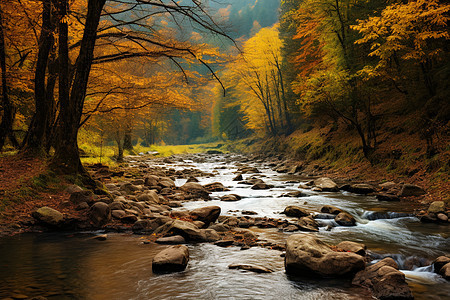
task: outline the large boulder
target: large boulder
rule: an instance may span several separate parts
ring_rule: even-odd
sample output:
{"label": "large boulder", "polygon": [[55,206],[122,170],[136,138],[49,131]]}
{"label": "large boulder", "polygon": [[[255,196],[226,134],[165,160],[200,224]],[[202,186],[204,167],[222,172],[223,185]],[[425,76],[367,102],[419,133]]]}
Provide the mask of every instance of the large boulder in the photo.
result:
{"label": "large boulder", "polygon": [[286,244],[285,267],[287,273],[292,275],[309,276],[313,275],[321,277],[339,277],[351,275],[365,268],[365,263],[363,257],[354,253],[348,252],[335,252],[327,245],[316,237],[304,234],[295,234],[288,237]]}
{"label": "large boulder", "polygon": [[346,212],[340,212],[335,218],[335,220],[339,225],[344,226],[354,226],[356,225],[356,221],[353,216]]}
{"label": "large boulder", "polygon": [[315,186],[320,188],[322,191],[326,191],[333,192],[338,191],[338,186],[334,181],[327,177],[322,177],[314,180],[314,184]]}
{"label": "large boulder", "polygon": [[205,226],[207,226],[211,223],[215,222],[219,216],[221,212],[221,208],[218,206],[206,206],[208,207],[203,207],[195,209],[190,212],[190,214],[193,220],[196,220],[201,221],[205,223]]}
{"label": "large boulder", "polygon": [[189,259],[189,251],[187,246],[183,245],[176,245],[165,249],[160,252],[153,258],[152,265],[152,269],[154,273],[162,273],[183,271],[187,266]]}
{"label": "large boulder", "polygon": [[111,219],[111,210],[107,203],[101,202],[95,202],[91,207],[88,214],[89,218],[95,226],[102,226],[109,222]]}
{"label": "large boulder", "polygon": [[426,194],[426,191],[422,188],[419,186],[411,184],[405,184],[404,186],[403,184],[401,191],[400,191],[398,196],[403,197],[416,196],[420,196]]}
{"label": "large boulder", "polygon": [[283,212],[286,216],[293,217],[297,217],[297,218],[309,216],[309,212],[306,210],[302,208],[297,206],[292,205],[286,207]]}
{"label": "large boulder", "polygon": [[32,216],[40,222],[48,226],[57,226],[61,224],[63,222],[64,218],[63,214],[56,210],[52,208],[44,206],[38,209],[32,213]]}
{"label": "large boulder", "polygon": [[366,287],[372,290],[374,296],[379,299],[413,299],[411,291],[405,280],[405,275],[399,271],[396,262],[391,258],[386,258],[370,266],[356,274],[352,282],[353,284]]}

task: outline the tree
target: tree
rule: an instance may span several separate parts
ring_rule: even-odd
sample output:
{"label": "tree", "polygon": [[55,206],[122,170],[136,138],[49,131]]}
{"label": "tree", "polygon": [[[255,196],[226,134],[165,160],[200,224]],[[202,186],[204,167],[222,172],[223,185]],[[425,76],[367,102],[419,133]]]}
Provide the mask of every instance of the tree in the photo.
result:
{"label": "tree", "polygon": [[281,41],[278,36],[278,25],[271,28],[263,28],[253,37],[244,43],[243,49],[243,53],[237,61],[229,66],[232,78],[232,85],[236,85],[236,92],[246,95],[248,97],[242,97],[241,107],[246,117],[248,128],[273,135],[284,134],[290,133],[292,129],[291,118],[286,96],[285,91],[285,82],[283,76],[281,62]]}
{"label": "tree", "polygon": [[36,55],[35,47],[37,42],[34,27],[38,15],[36,10],[39,5],[36,1],[29,1],[25,2],[13,0],[0,3],[0,59],[2,78],[1,82],[2,88],[2,100],[0,104],[2,115],[0,127],[0,152],[8,136],[12,146],[18,148],[19,144],[14,131],[14,124],[16,128],[25,121],[23,108],[27,108],[33,105],[28,102],[28,96],[32,91],[31,83],[32,73],[32,67],[35,61]]}
{"label": "tree", "polygon": [[362,38],[356,41],[357,44],[370,44],[371,52],[367,55],[377,57],[378,61],[374,67],[368,66],[363,70],[367,76],[378,76],[390,78],[396,83],[400,80],[395,71],[400,69],[402,62],[410,61],[419,66],[423,77],[423,83],[431,97],[436,94],[437,82],[433,75],[436,69],[448,53],[447,44],[450,39],[450,34],[448,30],[450,5],[444,1],[434,0],[429,1],[419,0],[405,3],[395,3],[383,9],[380,16],[374,16],[364,20],[360,20],[357,25],[351,27],[363,34]]}

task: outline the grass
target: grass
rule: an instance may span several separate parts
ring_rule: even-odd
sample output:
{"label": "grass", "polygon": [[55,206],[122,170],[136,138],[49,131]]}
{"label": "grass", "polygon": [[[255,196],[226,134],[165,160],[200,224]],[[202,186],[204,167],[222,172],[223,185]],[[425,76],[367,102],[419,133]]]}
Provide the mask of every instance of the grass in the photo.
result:
{"label": "grass", "polygon": [[[132,151],[125,150],[123,155],[137,155],[141,153],[157,152],[156,156],[162,157],[166,157],[177,154],[192,153],[203,153],[209,150],[218,150],[224,152],[228,152],[224,143],[216,142],[211,143],[190,145],[153,145],[146,147],[139,144],[134,146]],[[85,142],[80,144],[80,149],[85,153],[81,159],[83,164],[88,164],[101,163],[112,167],[116,167],[120,165],[115,158],[117,156],[118,150],[116,145],[111,145],[101,146]]]}

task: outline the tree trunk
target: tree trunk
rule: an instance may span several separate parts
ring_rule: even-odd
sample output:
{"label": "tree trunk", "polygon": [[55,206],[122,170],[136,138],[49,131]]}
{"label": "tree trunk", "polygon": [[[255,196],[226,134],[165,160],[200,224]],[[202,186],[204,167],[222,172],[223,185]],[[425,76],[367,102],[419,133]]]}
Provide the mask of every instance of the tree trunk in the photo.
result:
{"label": "tree trunk", "polygon": [[60,102],[59,128],[58,141],[55,147],[55,153],[51,164],[54,169],[66,174],[75,174],[79,173],[87,175],[81,163],[78,148],[77,140],[78,130],[81,119],[85,96],[91,67],[94,55],[94,51],[97,29],[99,22],[102,9],[106,0],[88,0],[88,9],[82,41],[81,42],[79,55],[77,61],[76,70],[72,87],[70,97],[61,99],[65,101]]}
{"label": "tree trunk", "polygon": [[122,142],[122,136],[119,130],[117,130],[115,134],[115,140],[117,144],[118,148],[118,152],[117,159],[116,157],[117,162],[123,162],[123,157],[124,145]]}
{"label": "tree trunk", "polygon": [[133,150],[132,139],[132,130],[131,126],[127,126],[126,130],[125,131],[124,137],[123,148],[126,150],[132,151]]}
{"label": "tree trunk", "polygon": [[[13,137],[13,124],[15,113],[15,109],[12,103],[10,102],[9,97],[7,81],[6,66],[6,60],[5,41],[3,27],[3,13],[0,6],[0,63],[2,75],[2,101],[3,113],[2,120],[0,124],[0,151],[2,150],[6,140],[7,136]],[[13,143],[15,140],[15,138],[10,138]]]}
{"label": "tree trunk", "polygon": [[46,95],[46,72],[49,55],[54,43],[54,39],[53,35],[54,27],[52,20],[52,5],[51,0],[42,0],[43,4],[42,23],[42,28],[39,43],[39,48],[35,74],[35,113],[25,138],[23,151],[33,154],[44,154],[44,149],[45,133],[47,132],[48,118],[51,105],[48,103]]}

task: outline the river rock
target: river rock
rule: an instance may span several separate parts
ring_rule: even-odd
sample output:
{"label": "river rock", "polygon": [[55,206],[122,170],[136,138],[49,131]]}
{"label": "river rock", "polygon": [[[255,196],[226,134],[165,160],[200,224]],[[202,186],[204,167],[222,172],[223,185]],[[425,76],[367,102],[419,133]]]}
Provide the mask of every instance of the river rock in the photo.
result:
{"label": "river rock", "polygon": [[372,186],[373,185],[362,183],[358,183],[360,184],[352,184],[348,185],[345,189],[341,188],[342,189],[349,192],[359,194],[369,194],[375,192],[376,189]]}
{"label": "river rock", "polygon": [[251,189],[256,190],[262,190],[269,189],[274,187],[273,185],[267,184],[263,182],[259,183],[257,183],[252,186]]}
{"label": "river rock", "polygon": [[343,241],[338,244],[337,247],[348,252],[352,252],[362,256],[365,256],[367,247],[363,244],[350,241]]}
{"label": "river rock", "polygon": [[438,218],[437,220],[436,214],[432,213],[425,213],[427,214],[422,214],[418,215],[419,218],[421,222],[426,223],[434,223],[438,222]]}
{"label": "river rock", "polygon": [[264,181],[262,179],[258,178],[250,178],[250,179],[243,181],[238,182],[238,184],[255,185],[260,183],[264,183]]}
{"label": "river rock", "polygon": [[303,167],[304,166],[300,164],[298,165],[294,165],[289,168],[288,174],[296,174],[302,171]]}
{"label": "river rock", "polygon": [[205,184],[204,187],[207,191],[212,192],[224,191],[228,191],[228,189],[224,187],[222,183],[218,182],[212,182],[214,183]]}
{"label": "river rock", "polygon": [[219,240],[215,242],[214,241],[214,245],[222,247],[227,247],[233,245],[234,241],[235,240],[229,239],[225,239],[227,240]]}
{"label": "river rock", "polygon": [[164,234],[171,233],[174,235],[179,235],[183,236],[186,240],[191,241],[203,241],[206,239],[205,232],[200,230],[197,226],[190,222],[179,220],[174,220],[174,221],[166,223],[157,228],[154,232],[156,234],[160,233],[164,235]]}
{"label": "river rock", "polygon": [[340,212],[335,218],[335,220],[339,225],[344,226],[354,226],[356,225],[356,221],[353,216],[346,212]]}
{"label": "river rock", "polygon": [[185,183],[184,185],[180,187],[181,190],[185,192],[201,198],[209,199],[209,193],[203,186],[198,183],[192,182],[188,182],[190,183]]}
{"label": "river rock", "polygon": [[272,273],[273,271],[265,267],[261,266],[244,264],[231,264],[227,267],[230,269],[237,269],[254,272],[257,273]]}
{"label": "river rock", "polygon": [[123,203],[119,201],[114,201],[108,205],[112,211],[115,210],[124,210],[126,208],[124,204],[125,203]]}
{"label": "river rock", "polygon": [[134,194],[135,192],[140,190],[141,188],[138,186],[134,185],[130,183],[125,183],[123,184],[122,184],[119,190],[125,192],[125,194],[130,195]]}
{"label": "river rock", "polygon": [[325,220],[333,219],[337,216],[336,215],[327,213],[317,213],[312,217],[315,219],[327,219]]}
{"label": "river rock", "polygon": [[241,197],[237,195],[233,194],[228,194],[230,195],[225,195],[221,197],[220,198],[221,201],[230,202],[238,201],[241,200]]}
{"label": "river rock", "polygon": [[439,272],[439,273],[444,279],[449,280],[450,280],[450,263],[448,263],[442,267]]}
{"label": "river rock", "polygon": [[186,241],[183,236],[178,235],[174,235],[176,236],[171,236],[158,238],[155,242],[159,244],[185,244],[186,242]]}
{"label": "river rock", "polygon": [[65,193],[66,192],[70,194],[74,193],[75,192],[80,192],[84,190],[79,186],[75,184],[72,185],[70,185],[65,189]]}
{"label": "river rock", "polygon": [[338,187],[336,183],[334,181],[327,177],[322,177],[314,180],[314,185],[319,188],[323,191],[333,192],[338,191]]}
{"label": "river rock", "polygon": [[411,184],[406,184],[404,185],[403,185],[401,190],[399,194],[400,197],[419,196],[426,194],[426,191],[422,188],[419,186]]}
{"label": "river rock", "polygon": [[209,228],[207,229],[203,229],[200,231],[204,232],[205,236],[204,242],[215,242],[221,239],[221,236],[213,229]]}
{"label": "river rock", "polygon": [[311,216],[306,216],[308,217],[301,217],[297,223],[297,227],[298,226],[300,230],[305,231],[318,232],[319,230],[319,226],[318,222],[314,220]]}
{"label": "river rock", "polygon": [[243,179],[243,178],[242,174],[238,174],[237,176],[233,178],[233,181],[242,181]]}
{"label": "river rock", "polygon": [[431,203],[428,209],[428,212],[437,214],[438,213],[446,212],[445,211],[445,202],[443,201],[435,201]]}
{"label": "river rock", "polygon": [[155,220],[141,219],[142,220],[138,220],[133,224],[132,229],[132,231],[135,233],[148,232],[153,232],[157,227],[158,229],[159,225]]}
{"label": "river rock", "polygon": [[363,257],[354,253],[348,252],[335,252],[327,245],[316,237],[304,234],[294,234],[287,239],[286,246],[285,265],[286,273],[294,275],[307,276],[315,275],[321,277],[339,277],[351,275],[365,268],[365,263]]}
{"label": "river rock", "polygon": [[189,251],[187,246],[183,245],[175,245],[163,250],[156,255],[153,259],[152,264],[152,269],[154,273],[159,273],[174,272],[183,271],[187,266],[189,259]]}
{"label": "river rock", "polygon": [[121,218],[126,216],[128,214],[123,210],[111,210],[111,214],[113,218],[117,219],[121,219]]}
{"label": "river rock", "polygon": [[378,185],[382,188],[382,190],[386,191],[391,189],[397,186],[397,184],[396,183],[389,181],[391,182],[385,182]]}
{"label": "river rock", "polygon": [[260,173],[260,172],[256,167],[244,166],[243,167],[239,167],[237,171],[237,172],[242,174],[251,173]]}
{"label": "river rock", "polygon": [[191,215],[193,220],[196,220],[204,222],[207,226],[211,223],[215,222],[219,216],[221,212],[221,208],[218,206],[206,206],[208,207],[203,207],[195,209],[190,212],[190,216]]}
{"label": "river rock", "polygon": [[151,187],[153,186],[157,186],[159,181],[159,177],[155,175],[149,175],[144,178],[144,185],[147,186]]}
{"label": "river rock", "polygon": [[45,206],[38,209],[32,213],[32,215],[35,219],[44,224],[50,226],[57,226],[61,225],[64,219],[64,217],[62,213],[52,208]]}
{"label": "river rock", "polygon": [[95,202],[91,207],[88,214],[89,218],[95,226],[102,226],[109,222],[111,219],[111,211],[107,203],[101,202]]}
{"label": "river rock", "polygon": [[79,191],[76,191],[72,193],[71,194],[69,198],[69,199],[72,203],[77,204],[84,202],[88,203],[88,204],[93,202],[93,197],[94,195],[92,191],[90,190],[83,190]]}
{"label": "river rock", "polygon": [[227,225],[222,223],[216,223],[218,224],[213,224],[208,227],[211,229],[213,229],[217,232],[225,232],[230,231],[231,228]]}
{"label": "river rock", "polygon": [[309,216],[309,212],[306,210],[302,208],[297,206],[292,205],[286,207],[283,212],[286,216],[293,217],[297,217],[297,218]]}
{"label": "river rock", "polygon": [[439,256],[433,263],[434,271],[439,274],[443,266],[444,266],[450,263],[450,256]]}
{"label": "river rock", "polygon": [[196,178],[192,176],[190,176],[187,180],[186,182],[188,183],[189,182],[198,182],[200,181]]}
{"label": "river rock", "polygon": [[449,219],[447,215],[443,213],[438,213],[436,216],[438,220],[438,222],[447,223],[448,223]]}
{"label": "river rock", "polygon": [[137,196],[137,200],[140,201],[148,203],[156,203],[156,204],[160,203],[160,200],[158,195],[155,191],[151,190],[149,190],[144,193]]}
{"label": "river rock", "polygon": [[325,205],[323,206],[322,205],[320,212],[330,214],[337,215],[342,212],[344,211],[336,207],[329,205]]}
{"label": "river rock", "polygon": [[372,290],[374,296],[379,299],[413,299],[411,291],[405,280],[405,275],[398,270],[398,266],[392,258],[386,258],[369,267],[364,270],[357,273],[352,282],[353,284],[366,287]]}
{"label": "river rock", "polygon": [[375,196],[378,201],[400,201],[399,197],[393,194],[385,193],[377,193]]}

